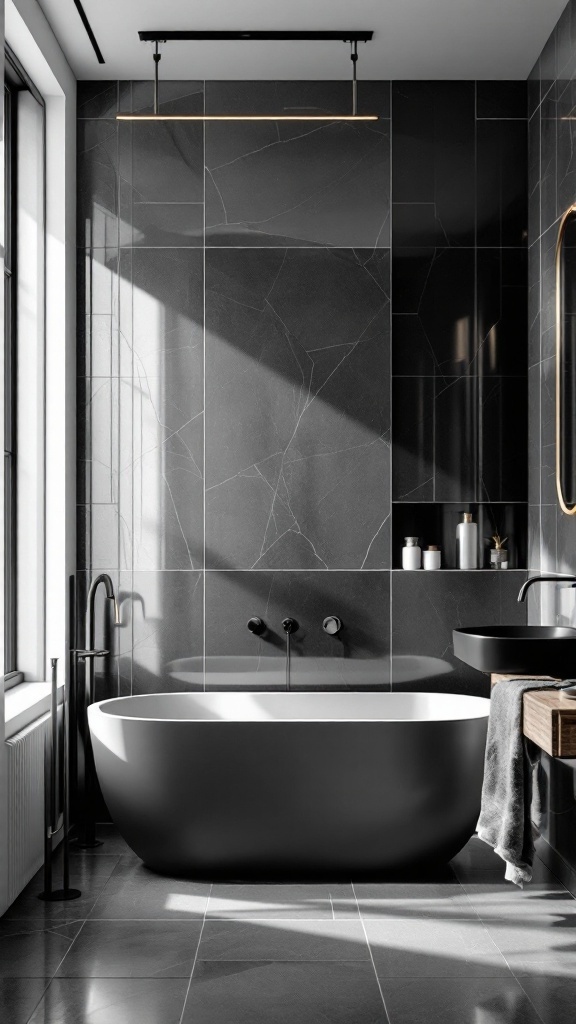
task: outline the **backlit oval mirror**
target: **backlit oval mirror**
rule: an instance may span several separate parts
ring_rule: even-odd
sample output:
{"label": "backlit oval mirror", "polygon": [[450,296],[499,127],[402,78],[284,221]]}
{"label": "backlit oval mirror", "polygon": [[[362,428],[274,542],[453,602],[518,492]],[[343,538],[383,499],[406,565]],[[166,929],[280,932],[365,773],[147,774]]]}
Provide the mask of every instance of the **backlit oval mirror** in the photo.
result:
{"label": "backlit oval mirror", "polygon": [[576,515],[576,205],[572,205],[564,214],[560,222],[556,250],[556,483],[558,499],[563,512],[569,515]]}

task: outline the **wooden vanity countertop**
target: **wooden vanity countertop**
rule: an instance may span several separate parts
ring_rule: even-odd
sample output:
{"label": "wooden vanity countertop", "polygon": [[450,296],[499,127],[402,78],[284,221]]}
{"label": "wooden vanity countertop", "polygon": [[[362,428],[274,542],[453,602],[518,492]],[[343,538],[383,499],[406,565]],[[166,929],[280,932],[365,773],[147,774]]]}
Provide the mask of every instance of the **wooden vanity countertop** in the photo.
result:
{"label": "wooden vanity countertop", "polygon": [[[559,690],[529,690],[523,697],[523,734],[553,757],[566,758],[576,758],[576,700],[569,700],[560,696]],[[499,674],[492,674],[491,679],[492,686],[503,680],[513,678],[536,678],[531,676],[515,676]],[[554,681],[552,677],[537,677]]]}

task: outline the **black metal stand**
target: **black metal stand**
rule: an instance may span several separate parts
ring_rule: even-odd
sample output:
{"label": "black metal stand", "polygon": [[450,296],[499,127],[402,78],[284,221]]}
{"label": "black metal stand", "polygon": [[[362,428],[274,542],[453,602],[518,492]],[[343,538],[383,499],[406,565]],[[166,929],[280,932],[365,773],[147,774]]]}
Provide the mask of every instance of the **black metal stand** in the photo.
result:
{"label": "black metal stand", "polygon": [[[45,814],[44,841],[44,890],[37,896],[40,900],[57,902],[76,899],[81,896],[81,890],[69,887],[69,758],[70,754],[69,731],[68,697],[65,684],[63,699],[63,747],[62,770],[63,820],[62,825],[58,829],[57,824],[59,780],[58,705],[57,682],[57,659],[51,659],[52,676],[51,681],[51,727],[45,738]],[[63,833],[63,888],[56,890],[52,889],[52,839],[61,829]]]}

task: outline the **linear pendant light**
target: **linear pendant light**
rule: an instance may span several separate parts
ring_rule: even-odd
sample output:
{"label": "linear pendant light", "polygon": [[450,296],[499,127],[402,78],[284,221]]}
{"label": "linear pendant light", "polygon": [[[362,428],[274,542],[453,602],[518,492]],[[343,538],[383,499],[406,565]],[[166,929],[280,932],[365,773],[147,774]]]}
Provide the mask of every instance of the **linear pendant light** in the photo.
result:
{"label": "linear pendant light", "polygon": [[[139,40],[154,43],[154,100],[152,113],[138,113],[120,112],[115,116],[119,121],[289,121],[337,122],[342,121],[378,121],[378,115],[362,115],[357,113],[357,76],[356,67],[358,59],[357,43],[372,40],[373,31],[326,32],[322,31],[186,31],[139,31]],[[294,115],[276,114],[234,114],[160,114],[159,109],[159,64],[161,57],[158,44],[169,41],[188,41],[193,40],[233,40],[284,41],[288,40],[307,41],[320,41],[333,40],[351,43],[352,77],[352,112],[336,115],[298,114]]]}

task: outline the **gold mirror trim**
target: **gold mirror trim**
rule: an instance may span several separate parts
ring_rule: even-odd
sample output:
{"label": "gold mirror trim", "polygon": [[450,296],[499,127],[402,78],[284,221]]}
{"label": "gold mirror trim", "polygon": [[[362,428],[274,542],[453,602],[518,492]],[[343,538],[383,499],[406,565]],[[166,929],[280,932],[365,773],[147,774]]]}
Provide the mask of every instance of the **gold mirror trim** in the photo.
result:
{"label": "gold mirror trim", "polygon": [[556,310],[556,414],[555,418],[556,436],[556,487],[559,504],[563,512],[568,515],[576,515],[576,504],[570,507],[566,502],[563,494],[561,476],[561,383],[563,312],[562,263],[562,251],[564,238],[570,218],[576,215],[576,204],[569,207],[562,216],[559,226],[555,258]]}

